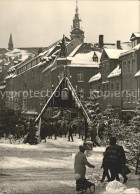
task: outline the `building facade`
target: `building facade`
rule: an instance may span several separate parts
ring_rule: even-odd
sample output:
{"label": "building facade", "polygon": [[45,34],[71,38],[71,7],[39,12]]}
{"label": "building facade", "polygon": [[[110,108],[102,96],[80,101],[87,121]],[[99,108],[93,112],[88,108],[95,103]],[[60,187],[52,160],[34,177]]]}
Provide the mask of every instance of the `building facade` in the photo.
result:
{"label": "building facade", "polygon": [[122,96],[122,111],[124,116],[129,118],[135,113],[135,109],[136,109],[139,97],[139,76],[137,76],[140,68],[140,43],[138,43],[140,38],[140,33],[138,38],[138,33],[136,33],[136,37],[134,32],[131,37],[132,45],[132,49],[129,50],[121,54],[120,58],[121,62],[121,67],[122,73],[121,78],[122,76],[122,83],[121,83],[123,95]]}

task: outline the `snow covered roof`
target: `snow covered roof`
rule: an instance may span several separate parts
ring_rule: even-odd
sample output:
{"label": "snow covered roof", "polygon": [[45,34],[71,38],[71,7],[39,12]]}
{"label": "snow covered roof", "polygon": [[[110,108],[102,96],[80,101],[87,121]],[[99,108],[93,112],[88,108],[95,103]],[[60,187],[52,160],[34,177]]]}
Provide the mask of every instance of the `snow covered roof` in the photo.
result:
{"label": "snow covered roof", "polygon": [[77,67],[90,68],[88,67],[93,68],[99,68],[99,66],[97,62],[93,62],[95,63],[91,65],[90,63],[90,65],[84,64],[72,64],[66,66],[77,68],[75,67]]}
{"label": "snow covered roof", "polygon": [[[79,53],[74,56],[75,57],[70,58],[72,60],[70,65],[68,66],[77,67],[94,67],[99,68],[99,66],[100,62],[95,62],[93,61],[93,57],[94,51],[92,51],[88,53]],[[67,58],[69,59],[69,57]]]}
{"label": "snow covered roof", "polygon": [[5,80],[12,78],[14,75],[14,73],[9,74],[11,75],[6,76]]}
{"label": "snow covered roof", "polygon": [[133,33],[136,37],[140,37],[140,32],[135,32]]}
{"label": "snow covered roof", "polygon": [[140,32],[136,32],[132,33],[132,35],[130,39],[131,40],[133,40],[136,36],[136,38],[140,38]]}
{"label": "snow covered roof", "polygon": [[113,49],[104,49],[106,53],[110,59],[118,59],[121,53],[125,52],[125,50]]}
{"label": "snow covered roof", "polygon": [[0,63],[3,62],[3,59],[0,59]]}
{"label": "snow covered roof", "polygon": [[102,53],[98,51],[94,51],[94,52],[97,56],[99,60],[100,60]]}
{"label": "snow covered roof", "polygon": [[[131,42],[120,42],[120,46],[122,49],[123,50],[128,50],[132,48],[132,46]],[[104,46],[102,47],[109,49],[119,49],[117,47],[117,43],[112,43],[114,44],[110,43],[104,43]]]}
{"label": "snow covered roof", "polygon": [[140,43],[131,49],[120,54],[122,55],[119,56],[123,56],[134,52],[140,49]]}
{"label": "snow covered roof", "polygon": [[1,90],[5,89],[6,86],[5,85],[1,85],[0,87],[0,91]]}
{"label": "snow covered roof", "polygon": [[56,61],[57,57],[56,57],[53,62],[54,63],[52,63],[43,70],[42,73],[43,73],[52,67],[53,67],[53,66]]}
{"label": "snow covered roof", "polygon": [[16,57],[16,56],[20,56],[22,60],[24,60],[28,58],[30,56],[34,54],[30,53],[26,50],[16,48],[14,49],[13,50],[6,53],[5,55],[12,58],[12,59]]}
{"label": "snow covered roof", "polygon": [[119,64],[108,76],[107,78],[111,78],[116,77],[121,75],[121,70],[119,66]]}
{"label": "snow covered roof", "polygon": [[139,77],[140,75],[140,69],[135,75],[135,77]]}
{"label": "snow covered roof", "polygon": [[121,48],[124,50],[130,50],[132,47],[132,43],[130,42],[122,42],[121,44]]}
{"label": "snow covered roof", "polygon": [[36,65],[40,66],[44,65],[46,62],[45,60],[44,62],[40,62]]}
{"label": "snow covered roof", "polygon": [[99,71],[99,73],[90,78],[89,82],[87,83],[91,83],[97,81],[101,79],[101,73]]}
{"label": "snow covered roof", "polygon": [[37,56],[42,56],[48,53],[50,51],[46,50],[42,52]]}
{"label": "snow covered roof", "polygon": [[69,57],[73,57],[74,55],[78,50],[81,46],[83,44],[78,45],[70,54]]}
{"label": "snow covered roof", "polygon": [[103,81],[102,84],[106,84],[110,82],[108,81]]}

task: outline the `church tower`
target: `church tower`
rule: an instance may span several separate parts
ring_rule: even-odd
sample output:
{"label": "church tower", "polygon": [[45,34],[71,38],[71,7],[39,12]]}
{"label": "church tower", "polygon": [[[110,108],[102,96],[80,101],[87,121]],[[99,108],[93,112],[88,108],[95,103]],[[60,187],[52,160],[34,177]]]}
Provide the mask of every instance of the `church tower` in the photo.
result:
{"label": "church tower", "polygon": [[74,16],[72,29],[70,33],[71,39],[77,38],[81,40],[81,42],[84,42],[84,32],[85,31],[81,30],[80,25],[81,19],[79,18],[78,9],[78,3],[76,0],[76,3],[75,16]]}
{"label": "church tower", "polygon": [[13,50],[13,48],[14,44],[13,46],[12,34],[10,33],[9,43],[8,44],[8,48],[9,50]]}

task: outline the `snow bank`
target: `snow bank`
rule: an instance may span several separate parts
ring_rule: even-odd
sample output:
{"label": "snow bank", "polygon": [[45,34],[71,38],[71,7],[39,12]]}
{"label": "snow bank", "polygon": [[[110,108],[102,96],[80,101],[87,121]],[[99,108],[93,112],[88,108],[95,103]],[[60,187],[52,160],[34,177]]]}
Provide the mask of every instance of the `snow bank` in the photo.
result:
{"label": "snow bank", "polygon": [[130,189],[126,189],[123,194],[140,194],[140,190],[136,188],[128,188]]}
{"label": "snow bank", "polygon": [[109,183],[108,184],[106,187],[106,192],[103,194],[139,194],[140,192],[140,190],[136,188],[128,188],[123,184],[118,181],[114,180],[116,181],[113,181]]}
{"label": "snow bank", "polygon": [[116,181],[113,181],[107,184],[109,185],[106,186],[106,190],[107,194],[123,194],[123,193],[126,188],[126,186],[121,183],[120,182],[115,180]]}

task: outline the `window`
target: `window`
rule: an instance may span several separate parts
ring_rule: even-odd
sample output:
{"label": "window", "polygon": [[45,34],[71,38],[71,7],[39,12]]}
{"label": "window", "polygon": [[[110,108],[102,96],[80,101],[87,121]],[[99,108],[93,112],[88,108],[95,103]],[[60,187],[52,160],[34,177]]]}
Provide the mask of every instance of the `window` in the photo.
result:
{"label": "window", "polygon": [[132,59],[132,72],[135,72],[135,59]]}
{"label": "window", "polygon": [[137,40],[134,40],[134,46],[138,45],[137,44]]}
{"label": "window", "polygon": [[128,90],[127,89],[126,94],[127,102],[130,103],[131,103],[131,92]]}
{"label": "window", "polygon": [[15,103],[18,103],[18,98],[16,98],[14,99]]}
{"label": "window", "polygon": [[82,72],[78,72],[77,75],[77,81],[80,82],[84,82],[84,73]]}
{"label": "window", "polygon": [[119,91],[119,83],[116,83],[116,90]]}
{"label": "window", "polygon": [[112,82],[111,85],[111,90],[113,90],[114,86]]}
{"label": "window", "polygon": [[106,91],[108,91],[108,83],[106,86]]}
{"label": "window", "polygon": [[125,103],[127,103],[126,90],[123,95],[124,104]]}
{"label": "window", "polygon": [[103,96],[105,93],[105,85],[103,85]]}
{"label": "window", "polygon": [[93,57],[93,61],[96,62],[98,62],[98,57],[94,56],[96,57]]}
{"label": "window", "polygon": [[135,103],[137,98],[137,92],[136,91],[132,91],[132,103]]}
{"label": "window", "polygon": [[23,101],[23,105],[22,110],[26,110],[27,108],[27,98],[24,98]]}
{"label": "window", "polygon": [[130,61],[127,61],[127,72],[130,72]]}
{"label": "window", "polygon": [[123,62],[123,70],[125,74],[126,71],[126,62]]}

